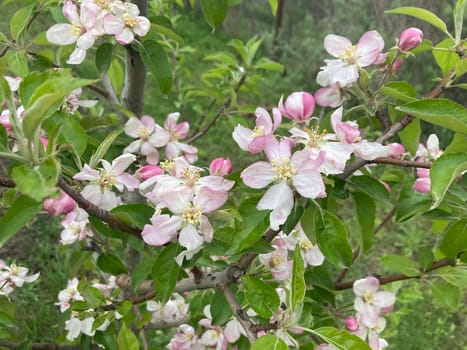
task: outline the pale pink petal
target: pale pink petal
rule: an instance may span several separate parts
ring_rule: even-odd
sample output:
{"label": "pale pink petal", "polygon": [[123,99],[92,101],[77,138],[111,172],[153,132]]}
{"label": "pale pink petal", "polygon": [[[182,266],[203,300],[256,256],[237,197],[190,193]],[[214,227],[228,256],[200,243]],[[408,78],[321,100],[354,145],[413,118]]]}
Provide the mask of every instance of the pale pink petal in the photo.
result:
{"label": "pale pink petal", "polygon": [[310,172],[296,175],[292,177],[294,187],[303,197],[315,199],[316,198],[321,198],[326,197],[326,192],[324,184],[320,173],[316,171],[317,172]]}
{"label": "pale pink petal", "polygon": [[145,17],[141,16],[137,16],[139,17],[136,17],[136,24],[133,28],[134,33],[138,35],[139,36],[145,36],[148,32],[150,28],[151,25],[149,20]]}
{"label": "pale pink petal", "polygon": [[376,293],[379,287],[380,283],[378,279],[372,276],[368,276],[368,277],[361,279],[355,281],[353,285],[353,290],[356,296],[361,296],[365,293],[368,292],[372,294]]}
{"label": "pale pink petal", "polygon": [[123,45],[126,45],[132,43],[134,40],[134,36],[133,32],[129,29],[128,28],[124,28],[121,32],[115,35],[115,40],[116,38],[117,42]]}
{"label": "pale pink petal", "polygon": [[181,246],[187,249],[186,255],[187,259],[191,259],[194,254],[199,251],[202,246],[204,242],[203,237],[199,235],[197,229],[193,225],[189,224],[183,228],[179,235],[179,242]]}
{"label": "pale pink petal", "polygon": [[84,61],[87,51],[76,47],[75,49],[69,57],[66,62],[68,64],[80,64]]}
{"label": "pale pink petal", "polygon": [[371,64],[377,60],[384,47],[384,41],[380,34],[374,30],[373,31],[369,31],[363,34],[359,41],[357,45],[356,54],[358,63],[360,67],[365,67]]}
{"label": "pale pink petal", "polygon": [[234,129],[233,133],[232,134],[233,138],[241,149],[245,151],[249,151],[249,145],[253,138],[254,138],[254,134],[252,130],[247,128],[240,125],[237,125]]}
{"label": "pale pink petal", "polygon": [[293,144],[287,139],[282,139],[279,143],[275,138],[271,138],[266,140],[265,145],[265,154],[269,161],[276,159],[282,160],[285,159],[289,159],[291,155],[291,151]]}
{"label": "pale pink petal", "polygon": [[203,213],[209,213],[219,208],[227,201],[228,197],[228,193],[223,191],[216,191],[208,187],[202,187],[197,195],[194,200],[198,204],[199,204],[201,208]]}
{"label": "pale pink petal", "polygon": [[291,158],[291,162],[295,167],[298,173],[307,173],[315,171],[323,164],[325,156],[325,152],[322,151],[317,154],[311,149],[303,149],[305,150],[298,151],[293,154]]}
{"label": "pale pink petal", "polygon": [[155,133],[154,133],[150,136],[149,141],[154,147],[158,147],[158,148],[166,146],[169,142],[170,136],[169,132],[158,126],[156,126],[155,129]]}
{"label": "pale pink petal", "polygon": [[66,23],[60,23],[54,25],[47,30],[46,35],[47,40],[51,43],[59,45],[68,45],[72,44],[76,42],[79,36],[71,35],[73,27],[71,24]]}
{"label": "pale pink petal", "polygon": [[424,178],[420,178],[416,179],[415,184],[414,182],[413,188],[416,192],[423,193],[431,193],[431,179],[428,177]]}
{"label": "pale pink petal", "polygon": [[269,114],[264,108],[260,107],[258,107],[255,112],[256,118],[256,127],[263,127],[265,133],[271,133],[273,130],[272,122],[271,118]]}
{"label": "pale pink petal", "polygon": [[436,134],[431,134],[428,138],[426,143],[426,147],[431,156],[435,156],[433,157],[439,156],[440,152],[439,144],[439,140]]}
{"label": "pale pink petal", "polygon": [[90,168],[88,164],[85,164],[81,172],[78,173],[73,176],[73,180],[74,179],[82,181],[90,181],[97,180],[99,177],[99,171]]}
{"label": "pale pink petal", "polygon": [[329,106],[333,108],[339,107],[343,104],[344,100],[339,88],[336,84],[331,86],[321,88],[315,92],[315,99],[318,105],[323,106]]}
{"label": "pale pink petal", "polygon": [[79,37],[76,44],[78,48],[83,50],[85,51],[87,50],[94,45],[95,40],[93,35],[92,33],[88,31]]}
{"label": "pale pink petal", "polygon": [[275,179],[275,175],[272,170],[270,163],[262,161],[260,161],[251,165],[242,171],[241,176],[244,183],[248,186],[252,188],[258,189],[266,187],[269,184]]}
{"label": "pale pink petal", "polygon": [[200,217],[199,232],[203,237],[204,241],[208,243],[212,241],[213,235],[213,229],[207,217],[203,215]]}
{"label": "pale pink petal", "polygon": [[122,32],[125,26],[125,24],[123,20],[109,13],[108,13],[106,14],[105,14],[102,21],[102,25],[104,29],[104,31],[108,34],[115,35]]}
{"label": "pale pink petal", "polygon": [[66,1],[63,7],[63,12],[64,16],[70,23],[75,24],[80,23],[80,18],[78,12],[78,8],[76,4],[72,1],[68,0],[69,1]]}
{"label": "pale pink petal", "polygon": [[81,3],[81,7],[80,22],[84,27],[88,29],[88,30],[93,28],[95,26],[96,22],[97,16],[100,10],[99,6],[97,4],[90,2],[86,2],[82,4]]}
{"label": "pale pink petal", "polygon": [[369,328],[373,328],[377,325],[378,321],[378,309],[373,306],[365,302],[359,297],[358,296],[355,300],[354,305],[355,310],[359,313],[359,321]]}
{"label": "pale pink petal", "polygon": [[128,153],[127,153],[115,158],[112,162],[112,169],[116,174],[120,174],[124,172],[136,159],[136,156],[132,154]]}
{"label": "pale pink petal", "polygon": [[324,42],[324,46],[327,52],[334,57],[338,58],[341,53],[352,45],[351,41],[347,38],[342,36],[331,34],[330,34],[325,37]]}
{"label": "pale pink petal", "polygon": [[374,299],[373,303],[377,306],[381,308],[387,308],[393,306],[396,300],[395,294],[393,292],[387,291],[379,291],[374,294]]}
{"label": "pale pink petal", "polygon": [[268,189],[261,199],[257,205],[257,210],[272,210],[270,217],[270,227],[274,230],[278,230],[280,225],[282,225],[287,219],[293,207],[294,203],[292,190],[289,187],[285,182],[281,182],[281,183],[274,185]]}
{"label": "pale pink petal", "polygon": [[304,250],[303,256],[306,263],[310,266],[321,266],[323,263],[325,258],[321,251],[317,245],[313,245],[313,247],[305,251]]}
{"label": "pale pink petal", "polygon": [[145,225],[141,234],[143,239],[147,244],[155,246],[160,246],[165,244],[174,238],[177,234],[182,222],[182,218],[175,216],[170,217],[169,215],[164,214],[162,215],[158,215],[152,218],[151,219],[151,225]]}
{"label": "pale pink petal", "polygon": [[379,143],[375,142],[369,142],[366,140],[357,143],[353,143],[352,145],[354,149],[355,154],[365,160],[372,160],[379,157],[386,157],[389,155],[390,149],[388,146],[384,146]]}
{"label": "pale pink petal", "polygon": [[127,173],[123,173],[117,176],[117,181],[119,184],[123,184],[129,191],[133,191],[138,188],[140,183],[138,179],[134,176]]}
{"label": "pale pink petal", "polygon": [[181,186],[170,191],[165,192],[160,195],[161,204],[165,205],[171,211],[176,214],[181,214],[190,204],[193,198],[193,194],[191,188],[185,186]]}
{"label": "pale pink petal", "polygon": [[139,133],[141,129],[143,129],[144,126],[141,120],[135,117],[131,117],[126,123],[124,129],[125,134],[133,138],[138,138],[140,137]]}

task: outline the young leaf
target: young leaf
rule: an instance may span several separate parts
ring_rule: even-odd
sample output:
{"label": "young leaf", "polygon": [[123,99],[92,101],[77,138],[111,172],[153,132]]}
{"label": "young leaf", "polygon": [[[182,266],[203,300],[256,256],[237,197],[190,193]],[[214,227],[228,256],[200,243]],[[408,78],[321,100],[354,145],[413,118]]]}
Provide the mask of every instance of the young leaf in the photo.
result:
{"label": "young leaf", "polygon": [[396,109],[405,113],[412,115],[425,121],[452,130],[466,134],[467,132],[467,110],[462,106],[448,99],[426,99],[408,103],[397,107]]}
{"label": "young leaf", "polygon": [[291,308],[293,312],[301,310],[306,291],[305,276],[304,278],[305,269],[304,262],[301,253],[300,247],[298,242],[295,248],[293,260],[293,264],[291,284]]}
{"label": "young leaf", "polygon": [[155,291],[159,301],[162,303],[166,303],[169,299],[174,289],[180,273],[181,267],[176,263],[175,258],[181,250],[179,244],[172,244],[164,248],[164,249],[155,260],[152,270],[152,278],[154,282]]}
{"label": "young leaf", "polygon": [[458,287],[465,290],[467,287],[467,269],[461,266],[457,267],[448,266],[437,270],[437,274],[447,282],[450,284]]}
{"label": "young leaf", "polygon": [[458,45],[460,44],[461,40],[463,24],[464,8],[465,8],[466,0],[458,0],[454,9],[454,16],[455,38],[455,44]]}
{"label": "young leaf", "polygon": [[229,321],[232,316],[232,311],[223,293],[220,289],[217,289],[213,296],[211,300],[211,307],[210,309],[212,317],[212,324],[217,325],[222,325]]}
{"label": "young leaf", "polygon": [[280,299],[276,292],[274,287],[258,279],[243,276],[242,278],[243,286],[245,290],[245,296],[249,303],[251,307],[258,315],[267,319],[271,317],[273,313],[277,310],[280,304]]}
{"label": "young leaf", "polygon": [[435,299],[441,306],[449,308],[453,311],[458,309],[459,305],[462,295],[462,291],[458,287],[448,283],[442,282],[434,281],[430,283],[430,290],[432,295]]}
{"label": "young leaf", "polygon": [[402,7],[398,8],[385,11],[385,13],[394,14],[401,14],[411,16],[419,19],[431,24],[442,31],[447,35],[450,36],[449,32],[447,31],[447,27],[445,23],[437,16],[433,13],[423,8],[415,7]]}
{"label": "young leaf", "polygon": [[273,16],[276,16],[277,11],[278,7],[278,0],[268,0]]}
{"label": "young leaf", "polygon": [[396,221],[401,222],[407,220],[413,216],[422,212],[429,210],[432,201],[430,196],[426,194],[418,193],[414,191],[413,186],[415,179],[412,177],[406,177],[404,184],[398,198],[396,216]]}
{"label": "young leaf", "polygon": [[95,59],[96,66],[100,74],[106,74],[108,71],[110,67],[112,61],[113,51],[115,47],[113,44],[109,43],[105,43],[101,45],[97,48]]}
{"label": "young leaf", "polygon": [[131,329],[127,327],[125,323],[123,323],[121,328],[118,334],[117,340],[118,348],[120,350],[139,350],[139,344],[138,340],[136,336]]}
{"label": "young leaf", "polygon": [[361,176],[353,176],[347,181],[350,186],[355,188],[371,197],[377,201],[389,203],[389,194],[383,184],[377,180],[370,176],[365,175]]}
{"label": "young leaf", "polygon": [[458,176],[467,170],[467,154],[463,152],[464,153],[453,153],[443,154],[437,159],[433,163],[430,171],[431,189],[434,202],[431,208],[432,209],[436,208],[442,201],[449,187],[456,178]]}
{"label": "young leaf", "polygon": [[322,210],[322,214],[318,211],[316,212],[315,219],[315,227],[317,243],[324,256],[333,264],[340,267],[343,266],[350,266],[352,259],[352,251],[348,239],[347,231],[342,221],[336,216],[326,210]]}
{"label": "young leaf", "polygon": [[143,42],[141,52],[143,61],[148,70],[153,74],[157,81],[160,90],[163,94],[167,94],[170,90],[172,86],[172,68],[169,63],[167,55],[162,45],[161,45],[155,40],[147,40]]}
{"label": "young leaf", "polygon": [[125,128],[121,127],[113,131],[105,138],[91,157],[89,163],[90,168],[95,168],[100,160],[103,159],[108,150],[112,145],[118,136],[123,132],[124,129]]}
{"label": "young leaf", "polygon": [[29,5],[24,7],[23,7],[16,11],[13,15],[10,21],[10,32],[13,38],[17,40],[20,35],[24,30],[28,24],[34,7],[34,5]]}
{"label": "young leaf", "polygon": [[207,23],[214,29],[220,25],[224,20],[227,14],[228,8],[228,0],[201,0],[201,5],[204,16]]}
{"label": "young leaf", "polygon": [[398,136],[399,136],[404,146],[410,154],[415,154],[418,148],[421,132],[421,124],[419,119],[415,119],[402,130],[398,132]]}
{"label": "young leaf", "polygon": [[26,53],[21,51],[8,51],[6,54],[6,61],[8,62],[8,66],[12,72],[16,75],[20,77],[22,77],[26,76],[29,72],[28,61],[27,63]]}
{"label": "young leaf", "polygon": [[262,336],[256,340],[254,344],[252,345],[251,350],[288,350],[289,348],[285,342],[282,339],[271,334],[267,334],[263,336]]}
{"label": "young leaf", "polygon": [[459,252],[467,251],[467,219],[461,219],[450,225],[444,235],[440,245],[440,250],[444,255],[446,257],[451,260],[455,260]]}
{"label": "young leaf", "polygon": [[450,70],[452,70],[461,59],[455,51],[454,46],[455,46],[453,40],[448,38],[442,41],[434,47],[432,52],[434,57],[444,76],[448,74]]}
{"label": "young leaf", "polygon": [[397,273],[401,273],[405,275],[410,277],[414,277],[420,275],[420,272],[415,262],[411,259],[405,256],[402,256],[389,254],[381,257],[380,261],[383,266],[392,271]]}
{"label": "young leaf", "polygon": [[376,212],[375,203],[372,198],[365,194],[360,192],[353,192],[352,195],[354,199],[355,203],[355,208],[360,228],[361,235],[360,239],[360,243],[363,248],[363,251],[367,251],[372,246],[373,242],[375,226],[375,216]]}
{"label": "young leaf", "polygon": [[20,229],[25,225],[33,218],[35,217],[38,212],[42,207],[42,203],[35,201],[29,197],[25,195],[19,195],[15,200],[9,209],[4,214],[0,219],[0,248],[7,241]]}
{"label": "young leaf", "polygon": [[131,226],[135,226],[142,229],[145,224],[150,224],[150,219],[154,213],[154,208],[144,204],[138,204],[134,203],[130,204],[121,205],[113,209],[112,208],[112,213],[116,216],[122,221]]}
{"label": "young leaf", "polygon": [[405,81],[393,81],[389,82],[380,89],[380,92],[387,96],[393,97],[395,99],[404,102],[411,102],[416,100],[416,94],[415,90],[411,84]]}

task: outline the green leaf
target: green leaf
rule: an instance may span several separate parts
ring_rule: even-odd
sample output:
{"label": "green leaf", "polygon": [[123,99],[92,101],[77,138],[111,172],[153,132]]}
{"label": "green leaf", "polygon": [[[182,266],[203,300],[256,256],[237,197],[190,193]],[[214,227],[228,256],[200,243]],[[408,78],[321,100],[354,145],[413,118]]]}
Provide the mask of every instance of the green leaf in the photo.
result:
{"label": "green leaf", "polygon": [[[397,133],[402,143],[408,152],[415,154],[418,148],[421,131],[420,120],[416,118],[402,130]],[[388,104],[388,110],[391,121],[395,122],[401,120],[405,114],[395,109],[396,108]]]}
{"label": "green leaf", "polygon": [[15,40],[18,40],[19,36],[25,30],[27,26],[33,11],[34,5],[28,5],[16,11],[13,15],[10,21],[10,32],[12,36]]}
{"label": "green leaf", "polygon": [[154,282],[155,291],[159,301],[162,303],[166,303],[171,296],[179,276],[181,268],[176,262],[175,258],[180,252],[180,246],[177,244],[172,244],[164,248],[164,249],[155,260],[152,270],[152,278]]}
{"label": "green leaf", "polygon": [[0,311],[0,326],[14,328],[16,327],[16,324],[13,318],[8,314],[4,312]]}
{"label": "green leaf", "polygon": [[50,136],[53,130],[58,130],[59,135],[58,138],[58,143],[62,145],[66,145],[71,146],[75,153],[80,157],[85,151],[87,146],[88,138],[87,134],[83,127],[71,116],[67,115],[64,113],[55,113],[50,117],[44,121],[44,127]]}
{"label": "green leaf", "polygon": [[114,58],[112,61],[108,71],[108,75],[114,90],[117,95],[121,94],[123,88],[125,76],[125,73],[121,63],[120,62],[118,58]]}
{"label": "green leaf", "polygon": [[158,84],[160,90],[163,94],[167,94],[171,90],[172,84],[172,68],[169,62],[167,54],[162,46],[155,40],[147,40],[143,42],[141,52],[143,61],[146,67],[154,76]]}
{"label": "green leaf", "polygon": [[98,70],[100,74],[106,74],[108,71],[110,67],[112,61],[113,51],[115,47],[113,44],[109,43],[104,43],[98,47],[95,57],[95,63]]}
{"label": "green leaf", "polygon": [[217,325],[223,325],[232,318],[232,311],[223,293],[220,289],[217,289],[212,298],[210,305],[211,305],[210,309],[212,317],[212,324]]}
{"label": "green leaf", "polygon": [[251,348],[251,350],[288,350],[289,348],[285,342],[281,339],[271,334],[267,334],[263,336],[262,336],[255,341]]}
{"label": "green leaf", "polygon": [[111,274],[115,276],[120,275],[118,274],[126,273],[128,272],[126,267],[122,261],[117,257],[114,255],[110,253],[104,253],[100,254],[97,260],[97,266],[103,271]]}
{"label": "green leaf", "polygon": [[294,230],[299,222],[305,210],[303,206],[301,205],[297,205],[295,206],[294,206],[286,221],[282,226],[281,228],[283,232],[283,233],[288,234]]}
{"label": "green leaf", "polygon": [[382,183],[370,176],[364,175],[362,176],[354,176],[348,179],[347,183],[352,187],[366,194],[376,200],[376,201],[389,203],[389,194],[387,190]]}
{"label": "green leaf", "polygon": [[92,286],[88,285],[81,293],[85,300],[89,305],[90,307],[95,308],[99,307],[102,303],[104,301],[104,297],[101,291],[98,289]]}
{"label": "green leaf", "polygon": [[154,264],[155,258],[152,256],[145,256],[136,266],[132,272],[131,274],[132,284],[133,289],[136,289],[139,285],[142,282],[149,277],[151,273],[152,267]]}
{"label": "green leaf", "polygon": [[448,99],[426,99],[408,103],[395,108],[407,114],[412,115],[425,121],[433,124],[438,125],[457,132],[467,133],[467,110],[462,106]]}
{"label": "green leaf", "polygon": [[127,327],[125,323],[123,323],[118,334],[117,341],[118,346],[118,350],[139,350],[139,344],[138,340],[136,336],[131,329]]}
{"label": "green leaf", "polygon": [[178,43],[182,45],[184,42],[183,38],[181,37],[169,28],[168,28],[165,26],[154,23],[151,23],[151,28],[157,32],[164,35],[169,38],[170,38]]}
{"label": "green leaf", "polygon": [[278,7],[278,0],[268,0],[273,16],[276,16]]}
{"label": "green leaf", "polygon": [[323,209],[321,215],[319,211],[316,211],[315,220],[316,241],[324,256],[333,264],[340,267],[345,266],[350,266],[352,259],[352,251],[348,239],[347,231],[342,221],[337,217],[331,213]]}
{"label": "green leaf", "polygon": [[431,189],[434,202],[431,208],[432,209],[436,208],[440,204],[453,181],[462,173],[467,170],[467,153],[464,152],[460,153],[453,153],[443,154],[433,162],[430,172],[431,185]]}
{"label": "green leaf", "polygon": [[29,197],[25,195],[19,195],[15,200],[11,206],[4,214],[0,219],[0,248],[7,241],[20,229],[25,225],[33,218],[34,218],[39,211],[42,207],[42,203],[35,201]]}
{"label": "green leaf", "polygon": [[258,279],[243,276],[242,278],[243,286],[245,290],[245,296],[249,304],[254,311],[260,316],[269,319],[278,308],[280,304],[280,300],[278,295],[276,292],[274,287]]}
{"label": "green leaf", "polygon": [[385,13],[394,14],[401,14],[411,16],[419,19],[431,24],[442,31],[449,36],[450,36],[449,32],[447,31],[447,27],[445,23],[437,16],[433,13],[423,8],[415,7],[402,7],[398,8],[385,11]]}
{"label": "green leaf", "polygon": [[463,23],[464,10],[466,2],[465,0],[458,0],[454,9],[454,16],[455,38],[455,44],[458,45],[460,44],[461,40],[462,33]]}
{"label": "green leaf", "polygon": [[205,19],[208,24],[214,29],[222,24],[227,14],[228,8],[228,0],[201,0],[200,2]]}
{"label": "green leaf", "polygon": [[363,193],[359,192],[353,192],[352,195],[354,199],[355,203],[355,208],[360,228],[361,237],[360,238],[360,244],[364,250],[362,251],[366,251],[372,246],[374,237],[375,223],[376,209],[374,200],[369,196]]}
{"label": "green leaf", "polygon": [[463,60],[458,61],[456,65],[455,66],[456,77],[459,78],[464,75],[467,71],[467,60],[465,59],[461,59]]}
{"label": "green leaf", "polygon": [[91,157],[89,162],[89,166],[94,169],[97,165],[101,159],[103,159],[108,150],[112,145],[118,136],[123,132],[124,129],[125,128],[121,127],[113,131],[104,139]]}
{"label": "green leaf", "polygon": [[49,158],[39,166],[31,166],[22,164],[13,168],[11,175],[16,184],[18,191],[30,197],[38,202],[49,196],[55,194],[58,177],[60,170],[60,164],[52,158]]}
{"label": "green leaf", "polygon": [[22,51],[8,51],[6,54],[6,60],[11,71],[16,75],[20,77],[23,77],[27,75],[29,71],[26,53]]}
{"label": "green leaf", "polygon": [[392,81],[394,82],[389,82],[380,89],[380,92],[387,96],[391,97],[397,100],[404,102],[411,102],[416,100],[416,94],[415,90],[412,85],[408,82],[404,81]]}
{"label": "green leaf", "polygon": [[256,205],[259,199],[258,196],[252,197],[244,201],[239,208],[239,214],[243,217],[243,221],[238,228],[238,232],[233,236],[232,245],[226,255],[232,255],[242,251],[258,241],[268,228],[269,224],[268,219],[269,211],[265,210],[259,211],[256,209]]}
{"label": "green leaf", "polygon": [[126,205],[121,205],[115,208],[111,211],[119,220],[131,226],[135,226],[142,229],[145,224],[150,224],[150,219],[154,213],[154,208],[148,205],[144,204],[124,204]]}
{"label": "green leaf", "polygon": [[327,343],[336,346],[340,350],[370,350],[370,348],[366,342],[357,336],[348,332],[349,331],[339,330],[332,327],[322,327],[312,331],[321,338]]}
{"label": "green leaf", "polygon": [[459,252],[467,251],[467,219],[460,219],[449,226],[447,230],[444,235],[440,245],[440,250],[444,255],[447,258],[451,260],[455,260]]}
{"label": "green leaf", "polygon": [[397,273],[401,273],[409,277],[412,277],[420,275],[420,271],[419,271],[416,263],[406,256],[402,256],[390,254],[382,257],[380,259],[381,264],[389,270]]}
{"label": "green leaf", "polygon": [[283,65],[268,58],[264,57],[262,57],[256,62],[255,67],[256,69],[260,69],[264,70],[273,71],[280,73],[284,73],[284,67]]}
{"label": "green leaf", "polygon": [[8,143],[9,141],[7,132],[4,126],[2,125],[0,125],[0,152],[10,152]]}
{"label": "green leaf", "polygon": [[305,267],[300,248],[299,243],[297,243],[294,253],[293,262],[292,276],[291,283],[291,306],[292,312],[301,311],[306,291],[305,277],[304,276],[305,271]]}
{"label": "green leaf", "polygon": [[456,267],[448,266],[437,270],[436,273],[438,275],[450,284],[458,287],[464,290],[467,289],[467,268],[460,266]]}
{"label": "green leaf", "polygon": [[467,136],[466,134],[456,133],[453,138],[451,142],[445,150],[444,153],[452,153],[467,152]]}
{"label": "green leaf", "polygon": [[461,60],[455,50],[455,46],[453,40],[448,38],[442,41],[434,47],[432,52],[434,57],[444,76],[446,76],[457,64]]}
{"label": "green leaf", "polygon": [[128,237],[128,235],[124,232],[113,229],[107,224],[94,217],[90,216],[89,220],[91,224],[98,233],[103,235],[107,237],[119,239],[125,241]]}
{"label": "green leaf", "polygon": [[434,281],[430,283],[430,290],[432,295],[435,299],[441,306],[449,308],[453,311],[458,309],[459,304],[462,297],[462,291],[457,287],[448,283],[442,282]]}

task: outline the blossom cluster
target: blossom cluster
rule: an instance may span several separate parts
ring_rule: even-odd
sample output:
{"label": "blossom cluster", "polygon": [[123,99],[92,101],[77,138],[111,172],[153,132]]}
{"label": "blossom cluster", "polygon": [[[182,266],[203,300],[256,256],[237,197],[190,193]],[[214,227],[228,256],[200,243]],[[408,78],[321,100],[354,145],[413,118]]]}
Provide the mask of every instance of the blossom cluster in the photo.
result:
{"label": "blossom cluster", "polygon": [[84,0],[78,3],[71,0],[67,0],[63,7],[63,15],[70,22],[56,24],[49,28],[46,33],[47,40],[53,44],[62,45],[70,45],[76,43],[76,47],[66,62],[69,64],[81,64],[85,58],[88,49],[92,47],[98,38],[107,35],[113,36],[116,41],[120,44],[125,45],[132,43],[135,39],[135,35],[142,36],[146,35],[150,28],[150,21],[145,17],[139,15],[139,9],[137,5],[130,2],[125,2],[118,0]]}
{"label": "blossom cluster", "polygon": [[[419,146],[415,156],[418,161],[431,162],[440,157],[442,153],[439,147],[439,140],[436,134],[431,134],[428,138],[426,144],[426,148],[423,144],[419,144]],[[421,168],[417,168],[417,178],[413,186],[414,190],[421,193],[431,193],[431,188],[430,169]]]}
{"label": "blossom cluster", "polygon": [[361,279],[356,280],[353,285],[353,290],[355,295],[354,306],[357,313],[355,317],[350,317],[345,320],[345,327],[352,333],[367,341],[372,350],[380,350],[384,348],[388,345],[386,341],[378,336],[385,329],[386,320],[380,315],[391,311],[395,302],[395,293],[388,291],[383,291],[379,290],[380,283],[378,279],[372,276]]}

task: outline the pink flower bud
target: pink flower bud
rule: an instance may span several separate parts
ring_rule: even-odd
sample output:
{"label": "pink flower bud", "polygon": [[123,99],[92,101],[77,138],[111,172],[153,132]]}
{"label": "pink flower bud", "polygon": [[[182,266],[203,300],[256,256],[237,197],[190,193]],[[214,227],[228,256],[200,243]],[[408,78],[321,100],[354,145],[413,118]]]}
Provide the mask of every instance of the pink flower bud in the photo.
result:
{"label": "pink flower bud", "polygon": [[400,50],[405,51],[409,51],[419,46],[423,39],[423,31],[418,28],[413,27],[405,29],[401,34],[398,40],[398,46]]}
{"label": "pink flower bud", "polygon": [[380,182],[385,188],[389,193],[391,190],[390,186],[385,182],[381,181]]}
{"label": "pink flower bud", "polygon": [[413,188],[416,192],[423,193],[430,193],[431,191],[431,181],[429,177],[425,177],[423,178],[418,178],[415,182],[413,186]]}
{"label": "pink flower bud", "polygon": [[394,307],[393,305],[389,305],[391,306],[383,307],[382,307],[380,311],[384,313],[388,313],[392,311]]}
{"label": "pink flower bud", "polygon": [[288,96],[285,102],[285,107],[283,101],[283,97],[281,97],[278,107],[281,113],[286,117],[301,122],[305,121],[311,118],[315,107],[315,100],[312,94],[305,92],[295,92]]}
{"label": "pink flower bud", "polygon": [[141,168],[137,171],[136,175],[140,180],[144,181],[154,176],[163,174],[164,172],[159,166],[155,165],[146,165]]}
{"label": "pink flower bud", "polygon": [[352,317],[349,317],[345,319],[345,325],[347,329],[348,330],[352,332],[357,331],[359,328],[359,324],[356,318]]}
{"label": "pink flower bud", "polygon": [[210,167],[210,174],[213,175],[224,176],[231,173],[232,169],[232,165],[230,160],[228,159],[220,158],[216,158],[211,162]]}
{"label": "pink flower bud", "polygon": [[46,199],[43,203],[44,209],[48,212],[53,215],[57,215],[66,214],[72,211],[75,205],[74,200],[64,192],[62,192],[59,198],[50,198]]}
{"label": "pink flower bud", "polygon": [[41,136],[39,139],[42,144],[45,150],[47,147],[48,143],[48,139],[44,137]]}
{"label": "pink flower bud", "polygon": [[425,168],[417,168],[417,177],[420,178],[429,178],[430,174],[430,170]]}
{"label": "pink flower bud", "polygon": [[395,158],[398,159],[402,158],[403,154],[405,153],[405,149],[404,146],[398,143],[392,143],[388,145],[390,150],[389,153],[389,157]]}
{"label": "pink flower bud", "polygon": [[396,59],[393,64],[392,68],[392,72],[394,73],[398,72],[403,62],[403,59],[399,58],[400,59]]}

